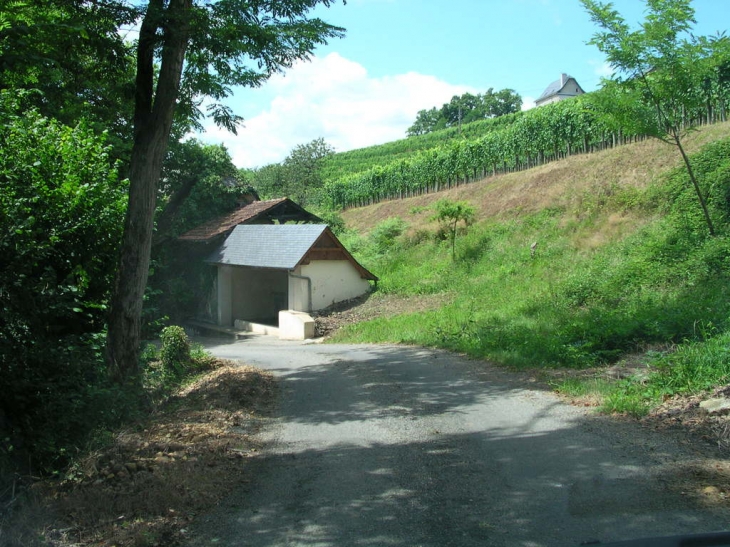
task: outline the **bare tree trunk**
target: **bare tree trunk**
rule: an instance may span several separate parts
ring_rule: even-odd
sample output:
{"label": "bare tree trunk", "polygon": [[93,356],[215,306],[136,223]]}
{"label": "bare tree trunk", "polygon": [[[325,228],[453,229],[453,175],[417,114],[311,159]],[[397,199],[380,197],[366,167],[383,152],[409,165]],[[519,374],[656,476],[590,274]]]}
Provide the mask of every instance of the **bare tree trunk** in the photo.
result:
{"label": "bare tree trunk", "polygon": [[[147,283],[158,181],[161,174],[162,164],[167,148],[188,40],[188,19],[193,0],[171,0],[165,9],[163,0],[151,0],[141,26],[137,54],[137,75],[135,83],[135,135],[130,164],[130,185],[128,206],[114,292],[111,301],[106,350],[106,358],[112,377],[119,382],[125,381],[137,373],[140,346],[141,316],[144,292]],[[162,56],[156,91],[154,87],[154,53],[157,30],[164,28]]]}
{"label": "bare tree trunk", "polygon": [[688,157],[685,152],[679,136],[676,132],[673,136],[674,136],[675,143],[679,150],[683,159],[701,207],[711,236],[715,236],[715,232],[714,225],[711,219],[706,202],[698,182],[695,176]]}

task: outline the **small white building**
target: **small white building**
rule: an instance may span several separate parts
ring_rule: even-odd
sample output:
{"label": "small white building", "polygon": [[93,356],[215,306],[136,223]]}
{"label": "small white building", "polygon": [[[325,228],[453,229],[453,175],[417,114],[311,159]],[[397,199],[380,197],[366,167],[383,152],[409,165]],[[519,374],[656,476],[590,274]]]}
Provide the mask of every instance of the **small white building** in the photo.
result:
{"label": "small white building", "polygon": [[378,278],[357,262],[326,225],[301,224],[267,225],[243,224],[235,227],[219,248],[208,257],[207,262],[217,267],[217,324],[226,327],[232,326],[237,320],[272,325],[277,325],[279,312],[283,310],[306,312],[321,310],[335,303],[361,296],[370,290],[370,282]]}
{"label": "small white building", "polygon": [[535,102],[537,107],[574,97],[585,93],[576,80],[567,74],[563,73],[560,78],[549,85],[542,94]]}

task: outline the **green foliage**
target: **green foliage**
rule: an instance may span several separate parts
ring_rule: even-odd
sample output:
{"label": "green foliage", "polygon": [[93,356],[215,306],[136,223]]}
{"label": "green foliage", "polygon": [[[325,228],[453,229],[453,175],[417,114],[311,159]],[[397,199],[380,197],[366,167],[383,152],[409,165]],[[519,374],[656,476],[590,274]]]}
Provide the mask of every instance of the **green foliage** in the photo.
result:
{"label": "green foliage", "polygon": [[407,136],[418,136],[449,127],[456,127],[460,129],[462,124],[468,124],[476,121],[505,115],[521,111],[522,99],[514,90],[506,89],[494,93],[491,87],[486,93],[474,95],[467,93],[461,96],[454,96],[449,103],[445,103],[440,109],[435,108],[419,111],[415,122],[407,131]]}
{"label": "green foliage", "polygon": [[206,145],[193,139],[171,145],[165,163],[156,216],[156,229],[148,285],[146,290],[143,312],[143,334],[147,337],[156,336],[165,322],[181,322],[198,313],[206,302],[213,285],[215,269],[204,263],[204,259],[210,251],[206,247],[187,244],[176,244],[172,239],[201,224],[231,211],[237,207],[237,201],[242,195],[255,194],[235,167],[227,150],[221,145]]}
{"label": "green foliage", "polygon": [[24,454],[32,454],[32,464],[46,468],[66,460],[93,427],[119,418],[132,403],[123,390],[107,384],[101,355],[106,304],[111,286],[116,252],[124,215],[125,184],[119,181],[108,157],[108,147],[83,123],[71,128],[44,117],[32,108],[22,109],[13,94],[6,91],[0,96],[0,245],[3,258],[0,267],[0,371],[6,389],[0,401],[1,437],[8,436]]}
{"label": "green foliage", "polygon": [[3,89],[35,91],[27,100],[45,116],[73,127],[83,118],[97,134],[106,133],[108,143],[114,146],[110,152],[114,158],[123,159],[128,152],[131,141],[131,129],[134,75],[133,71],[134,57],[117,28],[126,25],[133,25],[137,15],[136,10],[125,4],[79,2],[74,4],[57,0],[43,2],[4,2],[0,12],[0,81]]}
{"label": "green foliage", "polygon": [[383,166],[405,160],[424,152],[445,146],[448,142],[463,140],[474,140],[510,125],[524,114],[522,111],[516,113],[474,122],[464,126],[460,130],[456,128],[448,128],[421,135],[398,140],[387,143],[344,152],[335,153],[325,161],[322,176],[326,184],[348,176],[364,172],[379,166]]}
{"label": "green foliage", "polygon": [[433,215],[432,220],[437,220],[446,234],[451,243],[452,259],[455,260],[455,240],[459,223],[464,223],[464,229],[473,223],[475,215],[475,209],[468,202],[462,201],[455,202],[448,199],[440,199],[434,206],[436,213]]}
{"label": "green foliage", "polygon": [[171,143],[163,168],[163,177],[159,191],[159,201],[156,216],[156,238],[175,237],[211,219],[231,211],[237,207],[237,198],[250,191],[248,185],[234,165],[227,149],[222,145],[207,145],[193,139]]}
{"label": "green foliage", "polygon": [[323,212],[318,212],[317,215],[321,218],[323,222],[327,224],[334,234],[338,236],[344,233],[346,229],[346,225],[344,220],[340,214],[334,211],[327,211]]}
{"label": "green foliage", "polygon": [[179,326],[168,326],[163,329],[160,336],[161,343],[160,356],[160,360],[164,367],[172,370],[183,369],[190,361],[190,342],[183,328]]}
{"label": "green foliage", "polygon": [[[191,32],[178,97],[180,108],[186,111],[194,129],[203,129],[199,122],[206,116],[212,117],[217,125],[234,132],[243,120],[221,101],[237,86],[258,87],[273,74],[291,66],[295,61],[308,58],[317,45],[326,43],[330,39],[344,36],[344,30],[309,14],[316,6],[329,7],[334,0],[292,0],[254,1],[231,0],[226,2],[194,2],[195,8],[184,11]],[[154,30],[174,40],[174,32],[170,32],[169,18],[175,16],[172,5],[168,3],[167,7],[152,15],[149,20],[154,26]],[[204,112],[199,108],[203,95],[211,99]],[[157,40],[154,44],[157,51],[159,44]]]}
{"label": "green foliage", "polygon": [[323,185],[322,172],[327,159],[334,154],[334,149],[321,137],[308,143],[299,145],[294,148],[281,164],[274,164],[266,166],[251,172],[252,183],[260,194],[266,198],[288,197],[303,206],[319,203],[320,198],[319,194]]}
{"label": "green foliage", "polygon": [[604,53],[615,72],[612,81],[604,87],[602,94],[607,96],[603,102],[604,112],[620,126],[637,128],[642,134],[654,137],[676,146],[683,159],[710,234],[714,235],[715,229],[704,196],[685,153],[682,141],[690,128],[699,123],[715,121],[717,108],[721,113],[728,98],[724,73],[720,69],[727,61],[728,40],[724,35],[716,38],[696,37],[690,33],[695,22],[690,0],[655,0],[647,2],[646,17],[638,30],[633,31],[612,5],[593,0],[581,0],[584,6],[600,29],[589,43],[595,45]]}
{"label": "green foliage", "polygon": [[[585,4],[605,31],[597,33],[594,42],[606,53],[617,72],[615,79],[605,82],[601,91],[534,109],[467,124],[460,128],[437,129],[447,124],[438,110],[423,111],[417,128],[411,128],[415,136],[383,145],[333,155],[327,163],[324,173],[325,187],[321,202],[332,208],[361,206],[387,199],[397,199],[439,190],[493,174],[524,169],[573,154],[602,149],[639,138],[655,136],[680,146],[683,134],[691,127],[724,119],[730,97],[730,40],[724,36],[692,38],[685,32],[691,28],[691,9],[687,0],[664,0],[651,2],[646,21],[640,30],[632,33],[612,8],[591,0],[585,0]],[[453,101],[457,107],[461,99],[472,104],[475,97],[468,95]],[[423,134],[427,126],[437,130]]]}
{"label": "green foliage", "polygon": [[[339,337],[352,341],[416,343],[447,348],[512,366],[581,368],[615,362],[642,347],[703,344],[730,330],[730,240],[725,223],[719,236],[709,238],[693,200],[693,193],[676,170],[647,191],[615,192],[599,205],[585,201],[592,213],[551,208],[503,222],[480,223],[462,237],[462,261],[450,261],[444,249],[425,239],[375,258],[381,292],[406,295],[442,294],[447,304],[434,311],[378,319],[351,327]],[[725,197],[730,181],[725,175],[730,164],[730,139],[707,146],[692,158],[701,184],[709,189],[714,215],[719,219],[728,206]],[[597,230],[616,211],[652,214],[652,220],[640,231],[589,251],[573,243],[577,235]],[[726,360],[716,353],[706,360],[716,362],[719,368],[690,382],[691,365],[682,373],[675,363],[660,367],[670,375],[654,393],[676,392],[679,385],[699,388],[722,377]],[[637,397],[643,392],[638,385],[615,397],[614,408],[637,413],[647,404]],[[539,241],[538,252],[531,256],[530,244]],[[655,200],[657,192],[664,197],[663,203]]]}
{"label": "green foliage", "polygon": [[148,397],[155,401],[165,400],[180,386],[202,372],[208,370],[214,366],[215,358],[205,350],[201,344],[191,342],[182,327],[176,326],[168,326],[160,333],[160,348],[153,344],[149,344],[142,353],[142,384]]}
{"label": "green foliage", "polygon": [[334,153],[334,148],[320,138],[305,144],[296,146],[285,159],[283,163],[286,179],[285,194],[298,203],[305,206],[318,200],[317,193],[323,184],[322,169],[325,160]]}
{"label": "green foliage", "polygon": [[505,121],[489,126],[491,130],[474,138],[436,141],[431,147],[403,154],[400,159],[391,160],[389,156],[376,156],[376,165],[349,175],[329,178],[324,187],[324,202],[332,208],[358,206],[386,199],[401,198],[450,187],[491,174],[507,172],[527,168],[574,153],[600,149],[640,135],[625,127],[620,129],[611,126],[598,114],[590,96],[583,96],[551,104],[522,113],[498,118],[489,122]]}
{"label": "green foliage", "polygon": [[369,239],[376,254],[381,254],[396,246],[397,238],[401,236],[407,227],[407,223],[403,220],[397,217],[393,217],[385,220],[376,225],[370,233]]}

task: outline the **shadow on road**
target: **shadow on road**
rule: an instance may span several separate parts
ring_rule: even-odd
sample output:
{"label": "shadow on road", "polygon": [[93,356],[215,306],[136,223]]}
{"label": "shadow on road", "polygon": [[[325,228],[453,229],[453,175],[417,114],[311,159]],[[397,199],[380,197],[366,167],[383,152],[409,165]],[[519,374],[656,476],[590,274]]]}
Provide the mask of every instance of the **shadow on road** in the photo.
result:
{"label": "shadow on road", "polygon": [[547,394],[530,390],[520,381],[499,370],[490,375],[475,369],[474,363],[447,353],[406,347],[356,347],[341,349],[325,347],[296,349],[317,353],[326,363],[306,366],[287,361],[286,352],[274,369],[281,379],[281,408],[275,419],[270,448],[248,462],[251,482],[216,512],[203,518],[195,531],[194,545],[251,546],[345,546],[349,545],[432,546],[564,546],[593,540],[610,541],[647,536],[720,530],[730,524],[725,511],[703,507],[700,499],[682,490],[675,477],[686,455],[634,426],[582,414]]}

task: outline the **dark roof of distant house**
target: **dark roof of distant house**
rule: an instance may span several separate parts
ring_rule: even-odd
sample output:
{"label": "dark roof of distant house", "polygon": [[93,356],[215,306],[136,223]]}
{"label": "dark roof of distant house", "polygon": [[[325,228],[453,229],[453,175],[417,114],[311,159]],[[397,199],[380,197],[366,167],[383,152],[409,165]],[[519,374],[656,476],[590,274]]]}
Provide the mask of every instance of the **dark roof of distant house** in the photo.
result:
{"label": "dark roof of distant house", "polygon": [[206,262],[215,264],[292,270],[309,259],[316,260],[332,252],[339,259],[345,259],[351,262],[365,279],[378,280],[374,275],[358,263],[333,234],[327,225],[302,224],[278,225],[266,225],[245,224],[236,226],[220,247],[207,258]]}
{"label": "dark roof of distant house", "polygon": [[271,224],[275,221],[282,223],[289,221],[306,221],[313,222],[322,221],[319,217],[310,213],[286,197],[264,201],[255,201],[237,209],[223,216],[211,220],[179,236],[178,240],[204,242],[230,232],[238,225],[250,223],[264,223]]}
{"label": "dark roof of distant house", "polygon": [[582,93],[583,91],[581,87],[573,77],[567,74],[562,74],[560,78],[552,83],[546,88],[542,94],[537,100],[537,102],[550,97],[559,93],[568,82],[571,79],[575,81]]}

